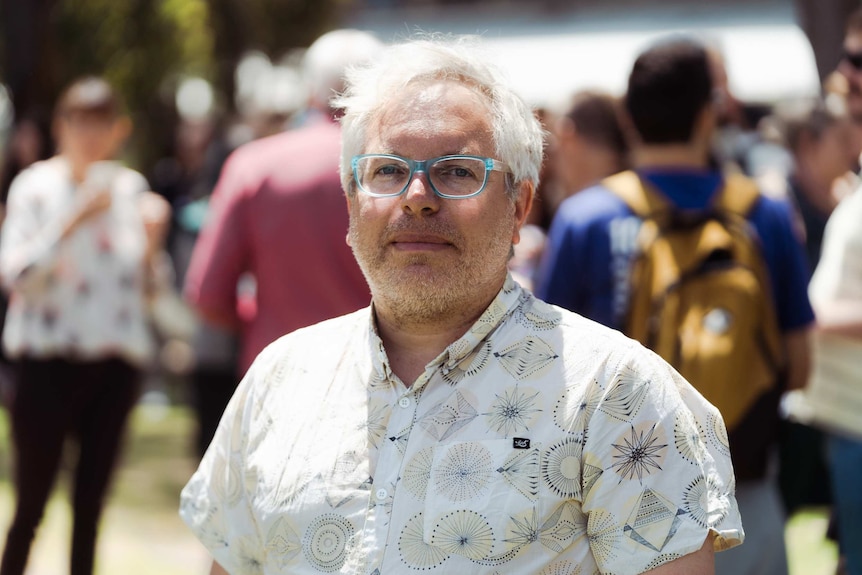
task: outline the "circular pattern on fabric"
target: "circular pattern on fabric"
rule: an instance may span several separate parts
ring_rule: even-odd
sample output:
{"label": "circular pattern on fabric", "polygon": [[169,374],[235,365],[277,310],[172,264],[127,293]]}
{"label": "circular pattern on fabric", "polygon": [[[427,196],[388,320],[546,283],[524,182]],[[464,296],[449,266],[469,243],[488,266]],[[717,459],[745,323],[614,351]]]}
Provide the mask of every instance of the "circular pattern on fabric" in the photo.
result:
{"label": "circular pattern on fabric", "polygon": [[726,428],[723,420],[717,413],[713,413],[708,416],[707,425],[707,431],[709,440],[715,445],[720,453],[730,458],[730,452],[729,441]]}
{"label": "circular pattern on fabric", "polygon": [[478,513],[470,510],[457,510],[440,517],[430,536],[430,543],[448,553],[460,555],[472,560],[481,560],[489,554],[494,544],[494,537],[492,529],[485,518]]}
{"label": "circular pattern on fabric", "polygon": [[549,487],[559,496],[566,499],[579,498],[581,493],[581,475],[580,471],[583,449],[581,444],[573,438],[567,438],[548,449],[542,461],[542,476]]}
{"label": "circular pattern on fabric", "polygon": [[348,546],[355,532],[353,525],[345,518],[336,514],[326,514],[315,519],[307,529],[303,538],[302,547],[306,558],[316,569],[326,572],[334,572],[339,570],[346,561]]}
{"label": "circular pattern on fabric", "polygon": [[405,467],[405,470],[402,476],[403,483],[408,492],[414,496],[420,501],[425,501],[429,481],[431,476],[433,461],[433,447],[428,446],[422,449],[414,455]]}
{"label": "circular pattern on fabric", "polygon": [[690,463],[694,464],[698,464],[704,459],[706,452],[706,448],[703,441],[703,432],[698,423],[688,411],[680,411],[677,416],[674,425],[674,444],[681,457]]}
{"label": "circular pattern on fabric", "polygon": [[696,522],[703,527],[713,527],[720,523],[727,515],[727,504],[722,501],[723,497],[716,482],[699,475],[685,490],[683,497],[685,509]]}
{"label": "circular pattern on fabric", "polygon": [[493,476],[492,458],[488,449],[481,444],[476,442],[457,443],[449,448],[434,472],[435,483],[437,491],[452,501],[465,501],[480,495],[484,490]]}
{"label": "circular pattern on fabric", "polygon": [[581,568],[568,560],[563,560],[547,566],[541,571],[540,575],[581,575]]}
{"label": "circular pattern on fabric", "polygon": [[448,558],[447,554],[440,549],[424,542],[423,514],[421,512],[410,518],[399,536],[398,549],[402,560],[409,568],[417,570],[428,570],[440,565]]}

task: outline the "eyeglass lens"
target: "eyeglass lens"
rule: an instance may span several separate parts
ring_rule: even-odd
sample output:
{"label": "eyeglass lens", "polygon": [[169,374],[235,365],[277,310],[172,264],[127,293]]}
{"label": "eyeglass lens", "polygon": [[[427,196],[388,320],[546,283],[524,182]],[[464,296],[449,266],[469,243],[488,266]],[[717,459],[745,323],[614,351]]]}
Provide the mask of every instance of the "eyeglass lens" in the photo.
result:
{"label": "eyeglass lens", "polygon": [[[482,159],[455,157],[457,158],[441,158],[427,167],[427,176],[432,186],[439,194],[451,196],[466,196],[478,192],[485,183],[486,173],[485,163]],[[409,164],[403,160],[390,157],[370,156],[359,159],[356,170],[359,183],[364,190],[377,195],[398,195],[409,185],[412,174]]]}

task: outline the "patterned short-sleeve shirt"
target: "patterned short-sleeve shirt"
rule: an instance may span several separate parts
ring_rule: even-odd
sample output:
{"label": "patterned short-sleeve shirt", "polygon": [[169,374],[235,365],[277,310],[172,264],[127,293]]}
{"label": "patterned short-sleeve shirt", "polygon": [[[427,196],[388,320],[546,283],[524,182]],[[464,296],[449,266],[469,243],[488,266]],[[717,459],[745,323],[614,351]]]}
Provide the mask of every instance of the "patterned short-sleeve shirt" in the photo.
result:
{"label": "patterned short-sleeve shirt", "polygon": [[390,371],[384,348],[375,330],[371,308],[300,330],[273,343],[258,357],[229,405],[213,443],[182,494],[181,515],[221,565],[234,575],[347,573],[364,575],[402,573],[637,574],[698,550],[711,530],[718,550],[739,544],[744,537],[734,494],[734,483],[724,423],[715,409],[661,359],[621,334],[537,299],[510,280],[471,329],[436,358],[409,388]]}

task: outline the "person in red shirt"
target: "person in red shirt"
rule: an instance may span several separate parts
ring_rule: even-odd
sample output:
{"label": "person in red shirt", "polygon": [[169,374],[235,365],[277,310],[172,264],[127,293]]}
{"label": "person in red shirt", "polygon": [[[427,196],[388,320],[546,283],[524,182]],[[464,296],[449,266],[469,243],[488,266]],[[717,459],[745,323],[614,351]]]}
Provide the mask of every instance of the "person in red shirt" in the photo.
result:
{"label": "person in red shirt", "polygon": [[194,248],[185,283],[185,296],[207,321],[239,329],[241,338],[240,369],[243,374],[255,356],[270,342],[293,330],[364,307],[370,302],[370,292],[346,242],[348,215],[338,173],[341,129],[335,120],[338,112],[329,107],[329,98],[342,89],[343,73],[348,66],[359,64],[373,56],[383,44],[369,34],[354,30],[335,30],[320,37],[308,48],[303,64],[311,92],[303,126],[241,146],[228,159],[212,197],[209,217]]}

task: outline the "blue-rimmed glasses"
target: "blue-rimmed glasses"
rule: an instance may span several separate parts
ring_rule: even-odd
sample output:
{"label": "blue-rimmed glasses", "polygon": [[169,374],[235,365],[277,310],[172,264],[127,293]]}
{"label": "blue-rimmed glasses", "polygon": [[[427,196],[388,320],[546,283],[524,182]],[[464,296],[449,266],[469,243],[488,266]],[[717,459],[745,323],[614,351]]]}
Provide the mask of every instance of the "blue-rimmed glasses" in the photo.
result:
{"label": "blue-rimmed glasses", "polygon": [[365,154],[352,157],[352,168],[355,181],[362,192],[373,197],[393,197],[401,195],[406,191],[418,171],[426,174],[432,190],[438,196],[451,199],[461,199],[475,196],[482,192],[486,186],[490,171],[510,172],[509,168],[502,162],[495,159],[469,155],[448,155],[419,161],[391,154]]}

